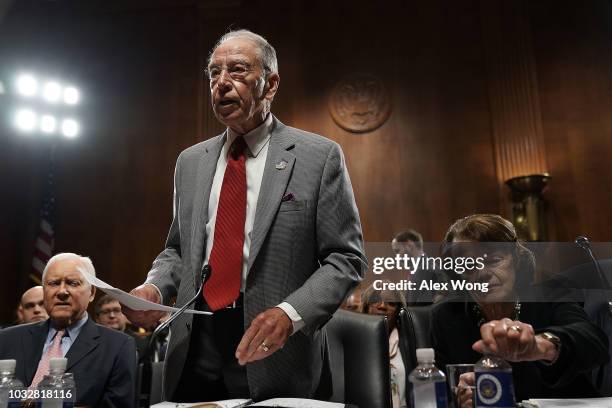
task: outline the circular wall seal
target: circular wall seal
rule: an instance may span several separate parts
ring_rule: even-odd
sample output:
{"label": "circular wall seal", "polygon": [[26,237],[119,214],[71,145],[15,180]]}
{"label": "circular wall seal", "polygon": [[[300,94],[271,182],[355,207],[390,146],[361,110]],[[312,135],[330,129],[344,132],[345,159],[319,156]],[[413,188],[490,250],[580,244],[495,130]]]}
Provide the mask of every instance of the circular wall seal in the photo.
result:
{"label": "circular wall seal", "polygon": [[365,74],[354,74],[339,81],[332,90],[329,100],[329,108],[332,118],[339,126],[348,131],[358,133],[369,132],[381,126],[388,118],[391,112],[391,105],[389,95],[382,81],[373,75]]}

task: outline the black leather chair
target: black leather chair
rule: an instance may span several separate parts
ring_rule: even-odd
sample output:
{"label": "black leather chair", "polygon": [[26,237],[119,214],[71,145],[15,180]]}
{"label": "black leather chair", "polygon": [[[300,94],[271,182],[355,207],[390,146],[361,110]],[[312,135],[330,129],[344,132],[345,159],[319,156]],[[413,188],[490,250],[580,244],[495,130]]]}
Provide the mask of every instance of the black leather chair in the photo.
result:
{"label": "black leather chair", "polygon": [[398,320],[398,331],[400,331],[400,339],[405,338],[408,346],[407,355],[405,359],[406,363],[405,372],[410,373],[417,365],[416,348],[427,348],[432,347],[431,335],[430,331],[431,327],[431,310],[432,306],[413,306],[400,310]]}
{"label": "black leather chair", "polygon": [[356,405],[361,408],[391,408],[390,381],[390,372],[388,350],[389,345],[387,323],[386,318],[381,316],[369,315],[342,310],[338,310],[325,326],[328,345],[328,355],[331,371],[331,387],[333,391],[330,401]]}
{"label": "black leather chair", "polygon": [[163,386],[162,382],[163,380],[163,374],[164,362],[162,361],[160,362],[153,362],[152,365],[151,391],[150,394],[150,404],[152,405],[157,403],[162,402],[162,398]]}
{"label": "black leather chair", "polygon": [[[163,401],[162,396],[163,389],[162,385],[163,377],[164,361],[160,362],[153,362],[151,368],[151,387],[149,395],[149,404],[152,405]],[[143,363],[139,363],[137,371],[136,392],[136,406],[139,406],[140,400],[140,393],[142,385],[143,367]]]}

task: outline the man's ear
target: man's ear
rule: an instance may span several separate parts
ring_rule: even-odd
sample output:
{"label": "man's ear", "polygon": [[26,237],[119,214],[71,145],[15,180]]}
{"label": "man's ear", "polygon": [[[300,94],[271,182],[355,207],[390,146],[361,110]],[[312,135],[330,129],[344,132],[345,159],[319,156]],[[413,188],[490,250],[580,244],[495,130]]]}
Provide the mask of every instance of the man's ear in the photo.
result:
{"label": "man's ear", "polygon": [[278,73],[272,73],[267,76],[267,78],[264,83],[263,98],[272,101],[278,89],[280,81],[280,77]]}
{"label": "man's ear", "polygon": [[91,293],[90,297],[89,302],[92,302],[94,300],[96,291],[96,287],[93,285],[91,285]]}

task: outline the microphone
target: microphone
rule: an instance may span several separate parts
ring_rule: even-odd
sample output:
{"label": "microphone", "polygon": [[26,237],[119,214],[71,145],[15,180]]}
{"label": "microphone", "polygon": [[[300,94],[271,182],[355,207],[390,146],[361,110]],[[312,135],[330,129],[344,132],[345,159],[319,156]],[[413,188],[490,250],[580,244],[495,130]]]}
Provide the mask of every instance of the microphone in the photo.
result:
{"label": "microphone", "polygon": [[609,313],[612,314],[612,302],[608,297],[608,292],[611,288],[610,284],[606,276],[603,272],[599,263],[593,253],[590,242],[588,238],[584,236],[577,236],[574,242],[577,246],[585,251],[588,255],[595,268],[596,272],[598,275],[601,283],[605,292],[605,298],[607,302],[608,308]]}
{"label": "microphone", "polygon": [[156,328],[151,335],[145,351],[139,360],[139,365],[142,364],[142,375],[139,390],[138,407],[150,407],[150,395],[152,372],[152,366],[151,357],[155,341],[160,334],[165,330],[179,317],[184,313],[186,309],[196,301],[201,296],[205,284],[212,274],[212,269],[210,265],[206,264],[202,266],[200,277],[200,285],[195,295],[178,310],[172,313],[170,317]]}
{"label": "microphone", "polygon": [[179,316],[183,314],[186,309],[198,299],[201,295],[205,284],[210,277],[212,273],[212,268],[207,264],[202,266],[200,278],[201,283],[198,290],[191,300],[190,300],[178,310],[174,312],[168,319],[157,327],[151,335],[149,343],[149,347],[151,346],[157,336],[174,322]]}
{"label": "microphone", "polygon": [[583,236],[577,236],[574,242],[577,246],[586,251],[592,256],[592,250],[591,252],[590,242],[588,238]]}

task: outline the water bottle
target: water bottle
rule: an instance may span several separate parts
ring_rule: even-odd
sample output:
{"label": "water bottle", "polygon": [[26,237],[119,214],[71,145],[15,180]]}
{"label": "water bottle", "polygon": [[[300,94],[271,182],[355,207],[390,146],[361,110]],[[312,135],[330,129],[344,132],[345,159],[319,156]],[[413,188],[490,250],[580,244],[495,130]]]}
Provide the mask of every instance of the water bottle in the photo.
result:
{"label": "water bottle", "polygon": [[499,357],[492,354],[489,349],[485,348],[483,357],[474,365],[476,386],[475,387],[476,408],[515,408],[515,400],[512,373],[512,368],[506,361]]}
{"label": "water bottle", "polygon": [[74,378],[73,373],[65,373],[62,379],[64,384],[63,385],[65,391],[64,395],[63,408],[73,408],[76,400],[76,384]]}
{"label": "water bottle", "polygon": [[21,381],[15,378],[15,374],[16,360],[0,360],[0,408],[5,408],[20,407],[20,395],[18,392],[24,389]]}
{"label": "water bottle", "polygon": [[36,406],[38,408],[73,408],[75,396],[74,393],[75,389],[73,375],[66,375],[65,371],[67,364],[67,358],[52,358],[50,361],[50,369],[49,374],[45,376],[38,386],[39,396]]}
{"label": "water bottle", "polygon": [[446,378],[444,373],[434,365],[434,350],[430,348],[421,348],[416,350],[418,366],[410,373],[409,380],[412,390],[412,408],[447,408]]}

